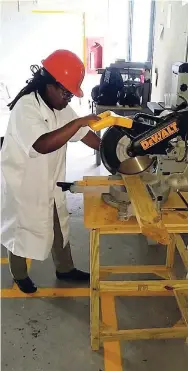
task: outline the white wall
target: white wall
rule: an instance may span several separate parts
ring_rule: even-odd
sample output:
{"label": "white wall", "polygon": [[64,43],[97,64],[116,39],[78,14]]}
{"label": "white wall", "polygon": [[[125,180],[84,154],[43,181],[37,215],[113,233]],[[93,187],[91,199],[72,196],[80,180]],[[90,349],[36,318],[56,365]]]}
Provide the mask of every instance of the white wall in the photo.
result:
{"label": "white wall", "polygon": [[[1,53],[0,64],[0,79],[6,80],[13,96],[21,88],[23,87],[25,80],[31,76],[29,68],[31,64],[40,64],[42,59],[46,57],[50,53],[56,49],[61,48],[67,48],[72,50],[81,57],[83,56],[82,27],[82,17],[77,15],[55,14],[36,14],[32,13],[33,5],[33,1],[27,2],[21,2],[19,12],[17,2],[9,2],[3,2],[1,8],[1,18],[0,22],[1,44],[0,55]],[[70,26],[71,21],[77,31],[69,34]]]}
{"label": "white wall", "polygon": [[[153,63],[153,75],[152,98],[153,101],[164,101],[164,93],[170,92],[171,86],[171,70],[173,62],[181,61],[185,61],[186,39],[187,34],[188,30],[188,4],[182,6],[182,1],[156,1],[156,9],[155,32],[154,50]],[[159,77],[158,78],[158,84],[156,88],[155,84],[155,68],[158,68]],[[159,39],[159,33],[160,25],[164,25],[164,31],[163,36]],[[171,20],[169,29],[168,19],[169,11],[170,10],[169,5],[171,5]]]}
{"label": "white wall", "polygon": [[[128,0],[118,0],[118,6],[116,5],[117,0],[63,0],[65,1],[39,0],[36,2],[28,1],[20,1],[19,10],[17,1],[1,1],[0,26],[1,43],[0,46],[0,81],[4,81],[8,86],[13,98],[24,85],[26,80],[31,76],[29,68],[31,64],[40,64],[41,60],[55,49],[62,48],[66,48],[72,50],[83,59],[83,24],[82,11],[86,11],[86,36],[95,37],[100,36],[105,37],[104,62],[105,67],[116,58],[126,58],[127,36],[127,30]],[[73,106],[80,113],[86,114],[88,111],[88,101],[92,87],[99,83],[100,79],[100,75],[87,75],[83,85],[85,96],[80,107],[78,99],[73,99]],[[46,10],[68,10],[81,12],[78,14],[36,14],[32,12],[33,9]]]}

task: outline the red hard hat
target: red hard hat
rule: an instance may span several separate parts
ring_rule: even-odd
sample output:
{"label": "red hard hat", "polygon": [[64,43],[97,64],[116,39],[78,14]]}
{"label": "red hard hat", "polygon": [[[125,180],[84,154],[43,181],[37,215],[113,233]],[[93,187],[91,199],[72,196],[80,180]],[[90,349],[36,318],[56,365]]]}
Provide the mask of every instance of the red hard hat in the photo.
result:
{"label": "red hard hat", "polygon": [[60,49],[62,50],[57,50],[51,54],[45,59],[42,62],[42,64],[47,71],[60,83],[68,90],[73,94],[78,97],[83,97],[83,92],[80,87],[84,78],[85,74],[85,70],[84,65],[80,59],[75,54],[70,51]]}

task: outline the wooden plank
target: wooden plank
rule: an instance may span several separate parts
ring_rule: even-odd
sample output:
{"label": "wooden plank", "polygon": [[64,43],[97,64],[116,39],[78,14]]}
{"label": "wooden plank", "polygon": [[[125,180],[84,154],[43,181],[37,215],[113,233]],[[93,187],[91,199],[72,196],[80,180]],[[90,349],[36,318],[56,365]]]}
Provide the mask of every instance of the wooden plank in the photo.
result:
{"label": "wooden plank", "polygon": [[160,273],[161,272],[167,271],[168,274],[168,271],[165,265],[131,265],[127,266],[100,266],[100,275],[101,273],[116,274],[126,274],[137,273],[139,274],[152,273],[156,274],[156,272]]}
{"label": "wooden plank", "polygon": [[99,288],[99,231],[97,230],[92,230],[90,233],[90,272],[91,276],[90,281],[90,322],[91,340],[91,344],[92,350],[98,350],[100,345],[99,341],[99,301],[100,297]]}
{"label": "wooden plank", "polygon": [[[185,205],[184,202],[182,200],[176,192],[171,192],[168,197],[167,201],[164,203],[163,207],[166,208],[174,208],[179,207],[179,208],[183,207],[184,209]],[[184,197],[184,198],[188,200],[188,192],[182,192],[182,194]]]}
{"label": "wooden plank", "polygon": [[11,289],[1,289],[1,297],[4,298],[21,298],[50,297],[89,297],[90,293],[89,288],[39,288],[36,293],[32,294],[26,294],[19,290]]}
{"label": "wooden plank", "polygon": [[[131,221],[127,222],[128,221],[124,222],[124,225],[120,225],[117,227],[113,226],[115,225],[115,223],[109,227],[102,228],[100,231],[100,234],[140,234],[142,233],[140,228],[137,222],[136,218],[133,217]],[[188,233],[188,226],[185,224],[179,224],[177,227],[175,224],[171,225],[165,224],[166,227],[169,233],[170,234],[174,233],[178,234],[182,233],[183,234]],[[97,220],[95,225],[97,226],[98,229],[98,225]],[[107,220],[104,222],[107,223]]]}
{"label": "wooden plank", "polygon": [[102,233],[103,229],[107,227],[107,232],[114,233],[119,233],[119,227],[120,225],[123,233],[132,233],[131,230],[139,233],[140,228],[139,227],[135,217],[130,218],[130,220],[126,222],[121,222],[123,221],[118,220],[117,216],[118,210],[110,206],[104,202],[101,198],[101,194],[91,193],[93,192],[84,193],[84,224],[86,228],[91,229],[100,229],[100,233]]}
{"label": "wooden plank", "polygon": [[154,280],[152,281],[100,281],[100,291],[103,292],[116,292],[117,296],[122,292],[137,291],[141,291],[150,292],[150,296],[152,296],[152,293],[156,291],[171,291],[175,292],[177,290],[188,290],[188,280]]}
{"label": "wooden plank", "polygon": [[169,274],[167,269],[163,270],[165,271],[155,271],[152,273],[164,279],[169,279]]}
{"label": "wooden plank", "polygon": [[[174,293],[175,297],[180,311],[183,319],[187,327],[188,325],[188,290],[185,292],[183,292],[183,288],[182,290],[177,292],[176,290]],[[169,274],[169,276],[172,280],[176,279],[176,278],[175,274],[171,271]],[[183,280],[186,281],[188,282],[188,280]],[[181,282],[183,281],[182,279]]]}
{"label": "wooden plank", "polygon": [[110,330],[101,332],[101,342],[104,341],[113,341],[117,340],[119,341],[124,340],[128,341],[139,340],[162,339],[181,338],[186,338],[188,335],[188,328],[180,326],[181,327],[163,328],[133,329],[129,330],[109,331]]}
{"label": "wooden plank", "polygon": [[171,233],[175,233],[179,234],[179,233],[181,234],[188,233],[187,227],[186,225],[182,226],[184,225],[180,225],[178,226],[168,226],[168,232]]}
{"label": "wooden plank", "polygon": [[32,259],[26,259],[28,271],[30,269],[32,261]]}
{"label": "wooden plank", "polygon": [[[164,213],[163,211],[162,218],[163,222],[167,228],[170,233],[187,233],[188,231],[188,213],[186,212],[180,212],[176,211],[176,212],[172,211],[172,212],[165,211]],[[168,199],[164,205],[164,207],[168,208],[185,207],[184,203],[178,195],[178,194],[174,192],[169,195]],[[184,197],[188,202],[188,192],[184,192],[182,193]]]}
{"label": "wooden plank", "polygon": [[181,193],[188,203],[188,191],[186,192],[181,192]]}
{"label": "wooden plank", "polygon": [[141,234],[141,231],[140,226],[139,226],[135,217],[132,217],[131,220],[124,222],[124,225],[121,225],[117,227],[112,226],[105,228],[100,229],[100,234],[137,234]]}
{"label": "wooden plank", "polygon": [[187,271],[188,269],[188,249],[187,249],[181,236],[176,234],[177,235],[174,235],[176,246],[178,250],[184,265]]}
{"label": "wooden plank", "polygon": [[188,325],[188,290],[186,295],[184,292],[175,292],[174,294],[176,298],[181,314],[186,324],[187,327]]}
{"label": "wooden plank", "polygon": [[[137,233],[141,233],[140,227],[135,217],[131,217],[127,222],[118,220],[118,213],[117,209],[110,206],[105,203],[101,198],[101,192],[90,192],[84,193],[84,223],[86,228],[91,229],[95,229],[100,228],[100,234],[112,234]],[[188,233],[188,213],[178,212],[172,212],[163,214],[162,219],[169,233]],[[171,203],[176,195],[172,194]],[[169,203],[169,208],[171,205]]]}
{"label": "wooden plank", "polygon": [[175,241],[174,235],[171,234],[170,237],[170,242],[167,246],[166,264],[166,267],[169,268],[173,268],[174,264],[174,259],[176,246]]}
{"label": "wooden plank", "polygon": [[[124,183],[123,179],[115,179],[111,176],[85,176],[84,175],[83,180],[79,180],[75,182],[76,185],[81,186],[101,186],[120,185],[124,185]],[[176,193],[169,195],[169,200],[165,203],[164,207],[169,207],[169,201],[171,205],[170,207],[173,208],[173,207],[177,207],[177,201],[178,203],[178,207],[183,207],[185,206],[183,202]],[[182,194],[188,201],[188,192],[182,192]],[[174,194],[176,195],[174,198]],[[172,202],[170,201],[173,200]]]}
{"label": "wooden plank", "polygon": [[126,176],[122,175],[123,180],[133,207],[134,207],[137,220],[143,234],[148,237],[162,244],[169,244],[170,240],[169,235],[165,226],[162,221],[160,216],[157,211],[147,190],[146,187],[142,181],[139,176]]}
{"label": "wooden plank", "polygon": [[175,323],[173,327],[185,327],[185,323],[183,319],[182,318],[176,323]]}
{"label": "wooden plank", "polygon": [[129,266],[100,266],[100,280],[105,280],[108,275],[113,274],[136,274],[134,273],[141,274],[152,274],[156,275],[165,279],[169,279],[169,272],[165,265],[151,265],[147,266],[143,265],[137,266],[131,265]]}
{"label": "wooden plank", "polygon": [[[117,220],[117,225],[119,223],[118,227],[115,227],[116,223],[115,221],[113,226],[112,223],[109,227],[105,227],[101,228],[100,233],[101,234],[140,234],[142,233],[140,228],[135,217],[132,217],[130,221],[122,222],[120,222],[125,224],[121,225]],[[178,234],[182,233],[183,234],[188,233],[188,225],[184,223],[184,224],[175,225],[175,224],[168,225],[166,222],[165,225],[167,229],[169,234]],[[94,224],[98,229],[98,224],[97,219]],[[108,219],[106,219],[104,223],[108,223]]]}
{"label": "wooden plank", "polygon": [[[115,297],[117,296],[126,297],[150,297],[148,296],[157,297],[172,297],[174,296],[174,292],[173,291],[163,290],[165,291],[160,290],[152,291],[152,293],[151,295],[151,291],[147,290],[146,291],[142,290],[131,290],[129,291],[125,290],[119,293],[115,289],[111,291],[107,291],[108,296],[109,294]],[[105,290],[102,294],[103,295],[105,294]]]}
{"label": "wooden plank", "polygon": [[2,257],[0,261],[1,264],[8,264],[9,262],[8,263],[8,258],[6,257]]}
{"label": "wooden plank", "polygon": [[[115,342],[104,342],[104,365],[105,371],[122,371],[121,351],[119,342],[117,341],[113,341]],[[117,330],[117,322],[115,306],[115,301],[113,296],[106,295],[102,295],[101,298],[102,322],[103,320],[104,325],[113,330]]]}
{"label": "wooden plank", "polygon": [[76,181],[75,184],[78,186],[102,186],[119,185],[123,185],[123,180],[121,179],[112,179],[111,177],[103,176],[87,176],[83,177],[83,180]]}
{"label": "wooden plank", "polygon": [[188,233],[188,213],[178,212],[169,212],[167,213],[163,213],[162,218],[163,222],[165,225],[169,233]]}

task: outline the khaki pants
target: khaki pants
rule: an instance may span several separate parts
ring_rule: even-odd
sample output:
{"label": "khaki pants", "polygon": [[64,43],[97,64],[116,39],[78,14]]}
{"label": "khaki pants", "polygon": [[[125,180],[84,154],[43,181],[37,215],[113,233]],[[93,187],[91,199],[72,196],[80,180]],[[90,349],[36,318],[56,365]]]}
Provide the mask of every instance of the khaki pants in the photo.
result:
{"label": "khaki pants", "polygon": [[[63,249],[63,236],[61,230],[58,216],[56,206],[54,206],[54,239],[52,249],[52,255],[54,263],[55,266],[57,271],[63,273],[63,272],[67,272],[75,268],[74,267],[74,266],[71,253],[70,244],[68,243]],[[13,254],[12,252],[8,251],[9,263],[10,270],[13,277],[18,280],[26,278],[28,275],[27,269],[26,258],[20,257]]]}

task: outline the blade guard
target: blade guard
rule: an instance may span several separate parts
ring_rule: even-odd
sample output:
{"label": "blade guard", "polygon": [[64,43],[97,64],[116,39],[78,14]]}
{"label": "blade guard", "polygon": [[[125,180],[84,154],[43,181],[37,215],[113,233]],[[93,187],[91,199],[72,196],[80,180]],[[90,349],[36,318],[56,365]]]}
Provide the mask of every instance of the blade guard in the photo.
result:
{"label": "blade guard", "polygon": [[[103,135],[100,147],[100,153],[102,161],[107,170],[112,174],[122,173],[120,174],[130,175],[139,174],[148,169],[156,162],[156,158],[150,158],[147,155],[134,157],[132,158],[126,155],[126,146],[125,151],[125,156],[123,159],[124,151],[120,153],[117,146],[126,135],[126,128],[125,130],[116,126],[107,129]],[[122,148],[122,146],[119,147]]]}
{"label": "blade guard", "polygon": [[117,115],[110,111],[106,111],[98,115],[101,119],[100,121],[89,121],[89,126],[92,130],[97,131],[99,131],[106,128],[114,126],[119,126],[131,129],[132,127],[133,120],[132,119],[128,117],[124,117]]}

